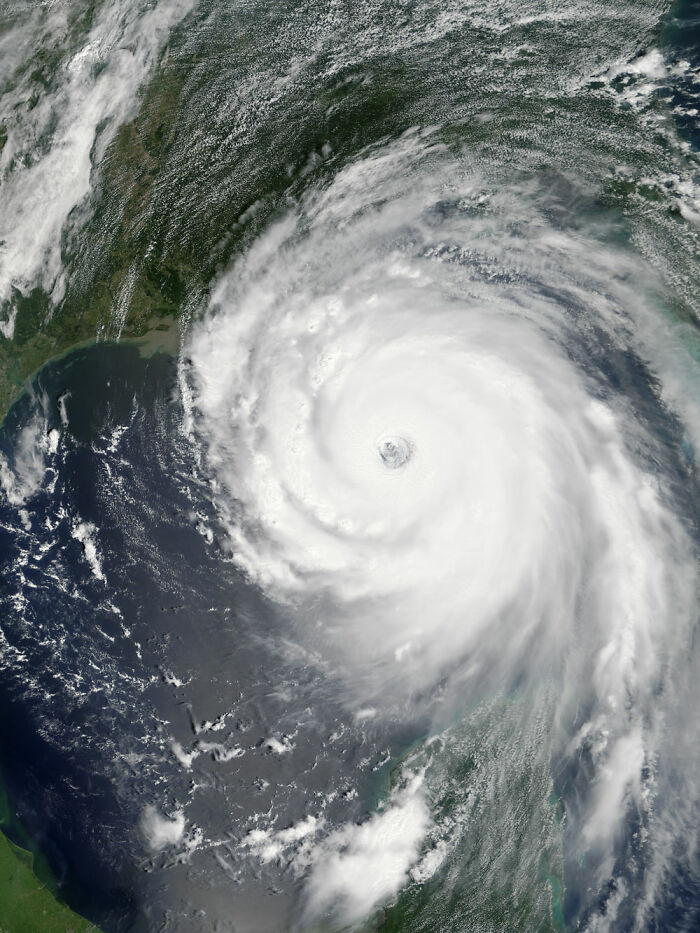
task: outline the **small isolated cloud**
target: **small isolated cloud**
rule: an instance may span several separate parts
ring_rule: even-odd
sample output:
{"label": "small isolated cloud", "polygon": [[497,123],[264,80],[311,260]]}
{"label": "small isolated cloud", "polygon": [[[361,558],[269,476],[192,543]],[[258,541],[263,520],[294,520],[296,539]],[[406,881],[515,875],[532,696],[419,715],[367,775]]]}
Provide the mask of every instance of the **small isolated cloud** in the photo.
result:
{"label": "small isolated cloud", "polygon": [[148,848],[154,853],[167,847],[176,845],[182,840],[185,826],[185,816],[180,810],[171,817],[167,817],[160,813],[156,807],[149,805],[143,811],[139,823],[140,830]]}

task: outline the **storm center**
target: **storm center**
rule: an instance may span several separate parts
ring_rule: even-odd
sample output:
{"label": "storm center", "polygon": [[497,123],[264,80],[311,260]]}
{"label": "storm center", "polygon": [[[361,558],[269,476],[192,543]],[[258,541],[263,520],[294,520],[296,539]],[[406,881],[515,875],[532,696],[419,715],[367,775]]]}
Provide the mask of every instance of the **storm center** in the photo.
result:
{"label": "storm center", "polygon": [[392,469],[397,469],[405,465],[411,457],[412,452],[412,448],[409,442],[404,438],[392,436],[384,436],[378,441],[377,448],[380,459],[385,466]]}

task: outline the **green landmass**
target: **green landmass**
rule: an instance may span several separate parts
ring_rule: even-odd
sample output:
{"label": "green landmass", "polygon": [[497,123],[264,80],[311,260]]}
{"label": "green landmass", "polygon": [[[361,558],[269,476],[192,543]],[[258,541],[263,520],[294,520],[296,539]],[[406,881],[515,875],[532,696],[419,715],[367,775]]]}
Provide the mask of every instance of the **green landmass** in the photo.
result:
{"label": "green landmass", "polygon": [[526,930],[538,933],[559,933],[564,929],[563,896],[562,804],[552,787],[548,749],[543,741],[543,724],[551,714],[551,697],[546,689],[537,693],[497,697],[477,705],[443,733],[415,748],[392,770],[392,782],[400,776],[405,761],[410,770],[424,770],[424,783],[438,831],[434,839],[450,839],[451,852],[433,876],[418,884],[410,880],[392,905],[380,910],[366,927],[367,933],[431,933],[436,929],[461,929],[492,933],[508,930]]}
{"label": "green landmass", "polygon": [[[0,784],[0,933],[99,933],[99,929],[61,902],[57,883],[46,860],[34,845],[13,815],[6,792]],[[7,832],[21,840],[24,845],[19,845],[8,837]]]}
{"label": "green landmass", "polygon": [[71,911],[68,907],[58,901],[34,873],[34,858],[32,853],[12,843],[7,837],[0,833],[0,933],[78,933],[98,930],[95,926]]}
{"label": "green landmass", "polygon": [[[231,28],[211,34],[206,56],[189,48],[184,37],[201,27],[206,34],[206,17],[171,35],[167,54],[142,90],[136,115],[118,129],[98,167],[87,222],[65,233],[61,246],[67,292],[57,304],[40,288],[11,300],[18,313],[13,339],[0,338],[0,420],[41,365],[75,347],[93,340],[140,339],[164,321],[186,321],[203,310],[211,283],[274,219],[289,210],[313,186],[332,176],[373,141],[397,137],[410,127],[442,124],[441,142],[458,153],[469,152],[477,176],[481,166],[503,165],[506,172],[544,173],[565,165],[596,190],[595,207],[625,217],[626,235],[653,261],[662,256],[679,297],[669,309],[679,320],[690,321],[695,300],[693,242],[673,196],[659,181],[675,171],[677,153],[663,134],[649,132],[631,109],[620,106],[601,81],[591,80],[587,94],[553,95],[535,55],[525,51],[533,41],[546,45],[553,67],[570,68],[583,37],[575,35],[562,45],[560,34],[540,35],[551,27],[522,24],[521,64],[529,93],[509,94],[473,60],[454,59],[451,73],[425,69],[425,48],[338,64],[330,45],[310,58],[292,93],[262,98],[255,108],[231,91],[259,72],[275,75],[286,67],[274,37],[288,28],[283,10],[268,13],[270,41],[261,45],[259,15],[239,11]],[[38,97],[60,77],[61,50],[51,47],[26,66]],[[95,3],[85,0],[74,17],[67,42],[75,44],[92,22]],[[579,138],[596,154],[579,166],[569,164]],[[476,45],[483,63],[492,63],[492,39],[486,32]],[[657,101],[658,119],[671,120],[663,102]],[[590,126],[614,127],[617,131],[591,134]],[[618,143],[620,133],[626,142],[622,169]]]}

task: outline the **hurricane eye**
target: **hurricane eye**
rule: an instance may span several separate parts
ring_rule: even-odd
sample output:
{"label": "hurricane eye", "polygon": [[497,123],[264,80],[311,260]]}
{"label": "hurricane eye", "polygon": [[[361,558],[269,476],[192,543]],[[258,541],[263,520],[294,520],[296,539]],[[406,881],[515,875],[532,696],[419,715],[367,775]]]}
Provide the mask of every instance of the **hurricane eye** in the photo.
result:
{"label": "hurricane eye", "polygon": [[380,459],[385,466],[391,469],[397,469],[402,467],[410,460],[412,452],[412,448],[409,442],[403,438],[399,437],[384,437],[379,440],[377,447],[378,454]]}

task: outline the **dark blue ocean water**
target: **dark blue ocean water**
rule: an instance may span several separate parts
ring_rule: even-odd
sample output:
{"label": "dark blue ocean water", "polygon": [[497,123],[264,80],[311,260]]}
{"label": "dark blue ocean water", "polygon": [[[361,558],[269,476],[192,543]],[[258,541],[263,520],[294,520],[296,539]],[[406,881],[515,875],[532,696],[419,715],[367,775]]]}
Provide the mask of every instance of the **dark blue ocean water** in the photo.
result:
{"label": "dark blue ocean water", "polygon": [[700,3],[696,0],[681,0],[674,5],[669,17],[665,32],[665,38],[674,61],[687,63],[689,67],[683,67],[680,74],[675,76],[671,82],[672,106],[675,112],[675,121],[680,131],[691,143],[693,150],[697,152],[700,148]]}
{"label": "dark blue ocean water", "polygon": [[[308,815],[311,801],[318,801],[328,820],[356,818],[372,804],[389,746],[397,750],[415,739],[417,726],[390,728],[376,735],[355,728],[319,670],[296,645],[285,618],[236,572],[217,545],[205,481],[199,478],[191,448],[181,438],[175,360],[163,354],[144,359],[133,348],[98,345],[47,366],[9,415],[0,434],[0,449],[11,461],[20,429],[40,413],[44,431],[60,430],[57,452],[46,455],[47,471],[39,490],[20,507],[0,500],[0,631],[4,640],[0,684],[0,757],[3,780],[20,825],[48,860],[68,903],[107,931],[153,930],[167,919],[171,929],[200,930],[204,910],[210,923],[230,923],[232,890],[236,895],[235,916],[261,930],[284,928],[294,901],[294,886],[246,864],[237,847],[255,813],[279,810],[287,824]],[[148,804],[166,814],[185,810],[188,824],[181,847],[164,853],[150,853],[138,825]],[[102,579],[94,574],[84,542],[73,536],[77,525],[92,525]],[[273,754],[265,742],[272,738],[293,743],[294,756]],[[175,741],[195,756],[190,770],[184,768],[173,751]],[[327,794],[352,787],[361,792],[324,804]],[[343,735],[327,750],[327,739],[334,731]],[[227,760],[227,752],[236,747],[245,753]],[[278,890],[274,900],[265,894],[271,884]]]}

